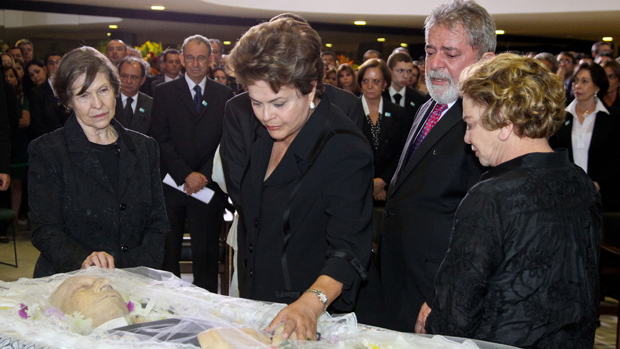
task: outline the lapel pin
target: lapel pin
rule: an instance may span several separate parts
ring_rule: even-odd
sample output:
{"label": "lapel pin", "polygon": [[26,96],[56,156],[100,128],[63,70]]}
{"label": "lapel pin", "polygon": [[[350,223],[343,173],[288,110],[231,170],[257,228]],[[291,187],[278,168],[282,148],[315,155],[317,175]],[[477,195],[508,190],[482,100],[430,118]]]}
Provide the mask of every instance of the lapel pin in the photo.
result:
{"label": "lapel pin", "polygon": [[411,103],[410,101],[410,105],[414,107],[415,105],[416,104],[412,101]]}
{"label": "lapel pin", "polygon": [[145,112],[144,108],[141,108],[138,110],[142,113],[144,113]]}
{"label": "lapel pin", "polygon": [[390,112],[386,112],[385,115],[387,117],[391,117],[391,113]]}
{"label": "lapel pin", "polygon": [[433,150],[433,155],[436,155],[436,150]]}
{"label": "lapel pin", "polygon": [[570,120],[567,120],[565,123],[565,125],[569,125],[570,124]]}
{"label": "lapel pin", "polygon": [[202,105],[206,107],[207,106],[207,102],[206,101],[202,101]]}

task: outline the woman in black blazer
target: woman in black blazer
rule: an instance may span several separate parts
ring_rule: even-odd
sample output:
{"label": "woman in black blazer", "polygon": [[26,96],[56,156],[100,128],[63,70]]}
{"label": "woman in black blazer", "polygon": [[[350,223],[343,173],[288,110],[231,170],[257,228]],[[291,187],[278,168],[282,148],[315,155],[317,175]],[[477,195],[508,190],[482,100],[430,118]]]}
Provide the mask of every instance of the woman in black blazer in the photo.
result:
{"label": "woman in black blazer", "polygon": [[284,322],[284,339],[294,332],[299,339],[315,339],[317,320],[325,310],[352,311],[370,257],[372,204],[372,153],[364,136],[352,121],[323,94],[323,63],[320,57],[321,43],[319,36],[308,24],[285,16],[253,27],[239,41],[229,56],[227,63],[241,84],[246,85],[254,114],[261,123],[253,130],[249,158],[240,185],[240,203],[235,203],[239,213],[238,242],[239,289],[241,297],[290,304],[278,314],[266,330],[270,331]]}
{"label": "woman in black blazer", "polygon": [[391,73],[386,63],[378,59],[368,59],[360,68],[357,81],[362,88],[362,95],[359,102],[363,107],[365,114],[365,118],[363,126],[363,132],[372,148],[374,156],[374,180],[373,195],[375,206],[384,207],[388,186],[397,167],[399,159],[409,131],[404,108],[391,102],[390,98],[382,98],[382,92],[391,84]]}
{"label": "woman in black blazer", "polygon": [[620,212],[620,112],[614,108],[606,108],[603,104],[602,99],[608,89],[608,80],[604,69],[596,63],[584,63],[579,66],[573,78],[572,84],[575,98],[567,108],[567,114],[565,122],[559,130],[549,140],[550,145],[555,149],[560,147],[568,149],[570,160],[580,166],[594,182],[600,193],[604,211]]}
{"label": "woman in black blazer", "polygon": [[54,88],[61,102],[74,111],[63,127],[41,137],[31,143],[29,149],[30,162],[29,189],[33,245],[41,251],[33,275],[39,277],[94,266],[107,268],[144,266],[160,268],[163,261],[163,238],[169,229],[164,203],[159,172],[159,151],[157,143],[151,138],[124,128],[114,120],[115,104],[120,82],[115,68],[104,55],[89,47],[83,47],[70,52],[64,57],[55,73]]}

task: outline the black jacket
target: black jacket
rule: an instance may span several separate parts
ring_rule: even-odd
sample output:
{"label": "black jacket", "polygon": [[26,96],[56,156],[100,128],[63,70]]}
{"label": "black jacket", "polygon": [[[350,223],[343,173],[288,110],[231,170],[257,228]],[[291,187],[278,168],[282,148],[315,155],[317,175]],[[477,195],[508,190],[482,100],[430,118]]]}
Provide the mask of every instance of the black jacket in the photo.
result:
{"label": "black jacket", "polygon": [[[404,103],[405,113],[407,117],[407,129],[409,129],[413,123],[416,114],[418,109],[429,99],[429,95],[424,95],[418,91],[413,89],[409,87],[405,87],[405,101]],[[394,102],[391,98],[389,88],[383,92],[383,96],[389,100]]]}
{"label": "black jacket", "polygon": [[[389,322],[382,326],[401,331],[413,332],[418,312],[422,304],[432,298],[434,278],[437,270],[447,251],[455,212],[459,204],[468,191],[479,179],[482,169],[470,146],[464,142],[466,124],[462,121],[462,101],[459,99],[434,126],[412,155],[396,181],[396,174],[389,185],[385,209],[379,254],[381,265],[381,274]],[[412,129],[411,136],[422,126],[425,119],[432,111],[436,102],[430,100],[420,108]]]}
{"label": "black jacket", "polygon": [[116,98],[116,106],[115,117],[124,127],[150,136],[151,120],[152,120],[151,115],[153,101],[151,97],[139,91],[138,96],[137,103],[133,117],[129,119],[124,115],[122,99],[120,96]]}
{"label": "black jacket", "polygon": [[[178,185],[183,184],[187,176],[193,172],[199,172],[206,176],[208,180],[207,187],[221,193],[220,189],[211,179],[213,163],[213,157],[222,137],[222,131],[225,105],[228,100],[233,97],[232,90],[225,86],[207,78],[203,95],[203,102],[200,112],[197,112],[186,78],[182,77],[173,81],[161,84],[156,88],[153,103],[151,131],[153,136],[159,143],[161,154],[161,172],[162,178],[168,173]],[[184,193],[165,185],[166,204],[170,206],[181,206],[194,199]]]}
{"label": "black jacket", "polygon": [[33,245],[42,252],[34,271],[35,278],[78,269],[89,254],[95,251],[106,251],[115,258],[115,266],[119,268],[143,266],[160,268],[163,261],[163,247],[164,235],[169,229],[162,191],[162,185],[159,173],[159,153],[157,143],[151,138],[124,128],[114,120],[112,122],[119,136],[118,143],[120,149],[119,172],[119,193],[116,193],[86,136],[75,116],[71,116],[63,128],[32,141],[29,147],[29,194]]}
{"label": "black jacket", "polygon": [[[616,113],[616,108],[611,108],[609,114],[602,112],[597,112],[590,144],[588,151],[588,156],[587,173],[589,177],[600,185],[600,192],[604,211],[618,212],[620,208],[620,114]],[[566,120],[559,130],[548,140],[553,149],[564,148],[568,148],[569,160],[574,161],[573,157],[572,140],[572,130],[574,117],[571,113],[567,113]]]}
{"label": "black jacket", "polygon": [[[344,284],[342,295],[333,304],[340,311],[350,311],[354,304],[361,281],[370,257],[371,246],[372,190],[372,154],[364,136],[343,113],[323,95],[322,101],[290,145],[283,158],[268,179],[264,180],[274,141],[263,126],[256,128],[252,135],[249,164],[241,181],[241,218],[238,231],[239,290],[242,297],[266,301],[292,303],[323,274]],[[288,242],[285,252],[293,292],[287,294],[286,279],[282,258],[285,238]],[[320,152],[312,152],[322,134],[332,134]],[[289,222],[290,235],[286,233],[285,222]],[[312,165],[311,154],[318,154]]]}
{"label": "black jacket", "polygon": [[[399,159],[406,141],[410,124],[407,119],[404,108],[391,102],[389,97],[383,97],[383,115],[381,119],[378,150],[374,147],[371,127],[367,118],[365,117],[363,128],[362,130],[373,150],[374,160],[374,178],[381,178],[389,185],[398,164]],[[360,95],[358,104],[362,105],[362,98]]]}
{"label": "black jacket", "polygon": [[566,150],[553,153],[531,153],[503,163],[484,174],[480,182],[469,191],[457,210],[449,249],[435,279],[436,294],[426,326],[430,333],[478,339],[524,348],[592,348],[595,335],[598,285],[598,260],[602,214],[600,197],[591,181],[580,168],[569,162]]}
{"label": "black jacket", "polygon": [[[228,194],[237,208],[240,204],[239,195],[240,181],[249,160],[249,155],[252,145],[253,134],[256,129],[262,126],[254,114],[249,95],[246,91],[234,97],[227,103],[224,121],[224,128],[220,148],[220,152],[224,171]],[[357,97],[346,91],[326,84],[324,96],[328,98],[330,102],[340,109],[361,131],[364,121],[364,111]]]}
{"label": "black jacket", "polygon": [[50,132],[62,127],[71,113],[63,106],[55,95],[48,81],[30,90],[29,94],[31,121],[30,127],[29,127],[31,139],[35,139],[42,135]]}

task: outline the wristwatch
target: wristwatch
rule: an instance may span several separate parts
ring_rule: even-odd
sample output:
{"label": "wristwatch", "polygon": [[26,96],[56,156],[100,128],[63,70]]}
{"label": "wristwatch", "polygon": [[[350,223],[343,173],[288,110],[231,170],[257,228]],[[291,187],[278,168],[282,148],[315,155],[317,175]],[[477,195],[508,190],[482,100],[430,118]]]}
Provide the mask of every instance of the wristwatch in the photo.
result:
{"label": "wristwatch", "polygon": [[323,311],[326,311],[328,299],[324,292],[314,288],[311,288],[305,291],[306,292],[307,292],[315,294],[320,302],[323,304]]}

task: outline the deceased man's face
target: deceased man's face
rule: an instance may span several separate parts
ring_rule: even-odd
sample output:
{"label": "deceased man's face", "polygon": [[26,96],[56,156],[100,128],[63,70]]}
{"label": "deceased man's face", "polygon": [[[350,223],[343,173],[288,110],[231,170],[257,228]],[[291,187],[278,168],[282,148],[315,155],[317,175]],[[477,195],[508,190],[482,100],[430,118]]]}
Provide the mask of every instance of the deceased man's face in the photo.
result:
{"label": "deceased man's face", "polygon": [[127,306],[124,301],[119,292],[110,285],[110,281],[106,279],[86,276],[74,276],[64,281],[53,294],[51,298],[51,303],[64,313],[69,315],[76,311],[80,312],[86,319],[91,318],[93,328],[115,318],[123,316],[129,313]]}

